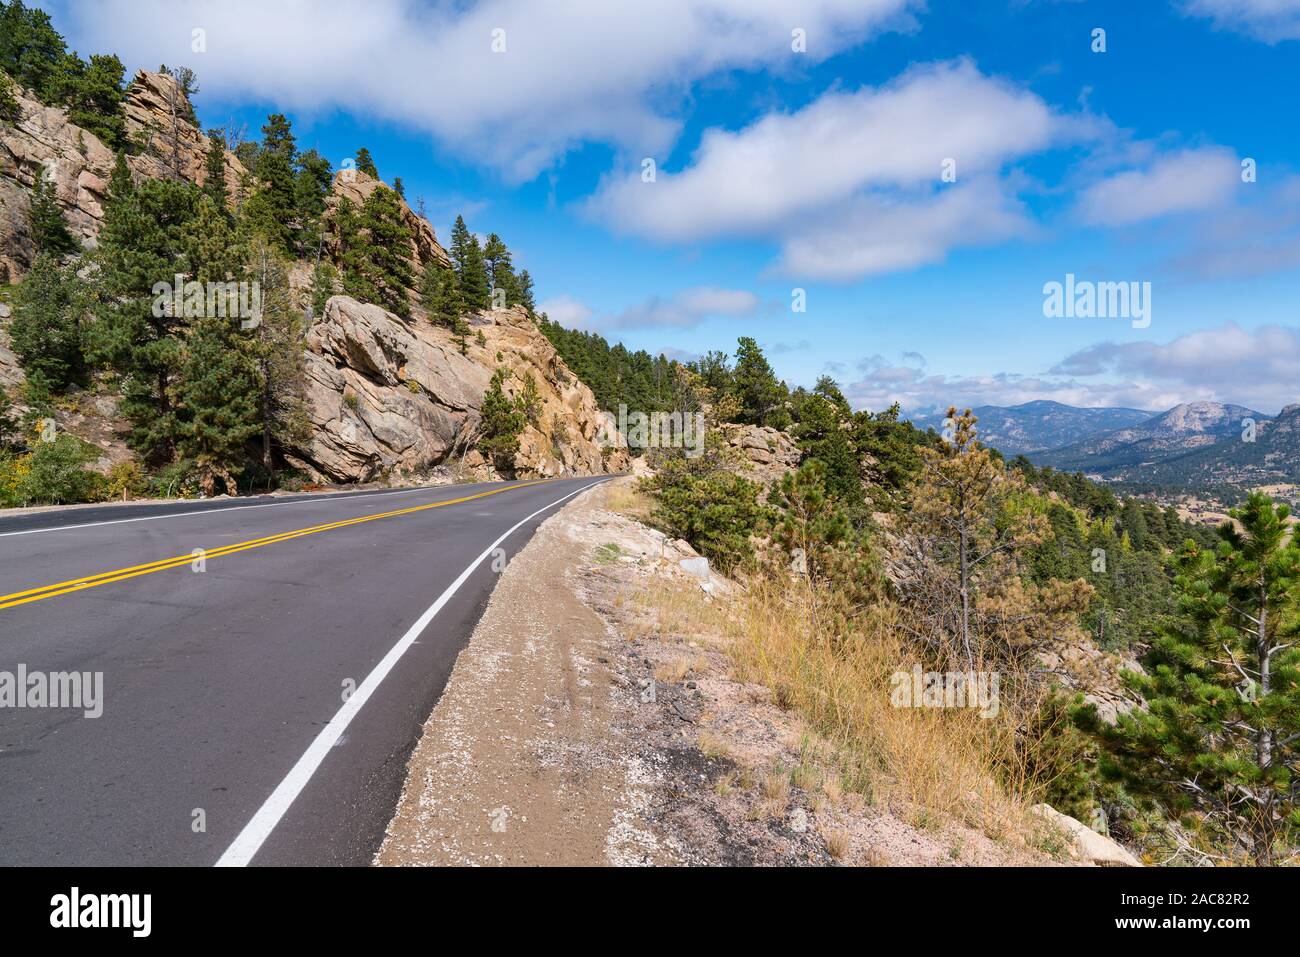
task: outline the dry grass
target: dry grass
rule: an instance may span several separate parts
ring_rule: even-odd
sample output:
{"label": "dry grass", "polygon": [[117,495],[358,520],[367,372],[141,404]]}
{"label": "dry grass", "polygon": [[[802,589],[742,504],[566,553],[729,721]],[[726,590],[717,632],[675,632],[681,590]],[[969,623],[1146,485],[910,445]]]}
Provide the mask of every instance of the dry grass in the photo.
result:
{"label": "dry grass", "polygon": [[896,708],[891,705],[891,674],[908,668],[910,660],[901,641],[897,607],[885,604],[875,607],[856,638],[839,642],[818,636],[797,597],[779,585],[761,579],[749,581],[731,603],[707,602],[696,589],[663,585],[639,599],[661,634],[715,633],[734,662],[738,679],[770,687],[778,705],[799,715],[818,739],[829,746],[825,755],[805,746],[799,767],[781,774],[782,795],[767,793],[777,786],[769,773],[762,778],[764,798],[757,813],[771,814],[778,803],[784,810],[790,784],[810,793],[820,787],[831,802],[854,807],[878,803],[915,826],[941,826],[947,819],[980,829],[996,840],[1033,833],[1027,809],[1033,799],[1031,783],[1016,774],[1015,721],[1007,708],[992,718],[982,718],[975,709]]}
{"label": "dry grass", "polygon": [[848,832],[844,829],[828,827],[821,832],[827,852],[836,860],[844,860],[850,848],[850,840]]}
{"label": "dry grass", "polygon": [[648,496],[637,490],[636,480],[617,480],[606,485],[606,507],[612,511],[643,522],[647,519],[652,509],[652,502]]}

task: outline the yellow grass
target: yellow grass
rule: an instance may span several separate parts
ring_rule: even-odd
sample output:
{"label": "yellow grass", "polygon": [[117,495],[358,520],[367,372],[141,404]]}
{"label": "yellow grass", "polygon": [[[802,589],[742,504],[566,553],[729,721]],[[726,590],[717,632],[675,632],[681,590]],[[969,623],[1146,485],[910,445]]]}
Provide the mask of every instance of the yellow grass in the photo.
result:
{"label": "yellow grass", "polygon": [[[877,606],[856,639],[834,640],[816,634],[801,601],[781,585],[761,578],[750,581],[728,602],[707,601],[697,589],[662,584],[640,599],[660,635],[691,635],[702,641],[712,632],[733,660],[737,679],[770,687],[779,706],[798,714],[819,739],[829,744],[829,756],[805,750],[798,768],[781,771],[785,789],[779,795],[772,771],[761,777],[763,814],[785,805],[790,783],[808,792],[820,787],[832,802],[879,804],[916,826],[937,826],[950,819],[982,830],[994,839],[1033,834],[1038,828],[1026,810],[1033,801],[1033,784],[1021,776],[1014,746],[1015,718],[1005,710],[994,718],[981,718],[977,709],[895,708],[891,703],[891,674],[909,669],[912,661],[899,637],[899,609],[887,603]],[[819,780],[818,765],[839,771]]]}

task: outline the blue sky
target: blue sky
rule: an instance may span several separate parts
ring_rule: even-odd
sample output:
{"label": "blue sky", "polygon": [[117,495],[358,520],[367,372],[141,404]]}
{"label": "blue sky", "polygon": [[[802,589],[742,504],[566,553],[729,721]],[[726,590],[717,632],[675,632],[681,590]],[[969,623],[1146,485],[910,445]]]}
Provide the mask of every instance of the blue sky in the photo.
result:
{"label": "blue sky", "polygon": [[[440,239],[458,211],[478,233],[499,232],[535,279],[538,299],[553,317],[637,346],[678,356],[734,347],[737,335],[754,335],[792,386],[831,372],[860,407],[1009,404],[1034,398],[1157,409],[1198,398],[1240,402],[1270,414],[1299,398],[1300,156],[1300,0],[981,0],[667,0],[654,4],[584,0],[496,0],[480,3],[115,0],[50,3],[56,24],[81,53],[116,51],[129,68],[187,64],[199,74],[198,114],[207,127],[243,122],[252,136],[271,109],[289,114],[301,146],[315,146],[336,165],[365,144],[387,180],[400,175],[412,202],[422,196]],[[1151,283],[1150,326],[1136,329],[1128,318],[1045,318],[1043,286],[1070,273],[1085,281]],[[806,290],[807,312],[791,312],[793,289]],[[806,50],[791,50],[793,30],[804,30]],[[1242,161],[1254,160],[1255,182],[1243,182]],[[655,160],[655,181],[642,181],[645,158]],[[494,29],[504,30],[505,51],[491,50]],[[1105,52],[1094,52],[1094,29],[1105,30]],[[955,161],[955,181],[942,178],[944,160]]]}

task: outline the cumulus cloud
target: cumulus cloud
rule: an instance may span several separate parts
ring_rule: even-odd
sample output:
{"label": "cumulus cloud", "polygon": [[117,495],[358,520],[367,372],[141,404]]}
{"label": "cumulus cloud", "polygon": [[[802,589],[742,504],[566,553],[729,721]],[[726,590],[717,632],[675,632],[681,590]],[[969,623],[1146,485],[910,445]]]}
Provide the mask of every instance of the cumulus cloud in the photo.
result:
{"label": "cumulus cloud", "polygon": [[1185,0],[1181,9],[1190,16],[1211,18],[1216,28],[1240,32],[1271,44],[1290,39],[1300,39],[1300,0]]}
{"label": "cumulus cloud", "polygon": [[569,295],[560,295],[540,302],[537,306],[537,312],[546,314],[550,320],[569,328],[586,328],[593,315],[593,310],[584,303]]}
{"label": "cumulus cloud", "polygon": [[597,315],[593,309],[570,296],[561,296],[539,303],[538,310],[548,314],[549,318],[566,326],[591,330],[637,328],[687,328],[696,326],[710,318],[744,318],[754,316],[768,308],[757,295],[749,291],[706,286],[685,289],[668,296],[653,296],[617,312]]}
{"label": "cumulus cloud", "polygon": [[856,407],[876,410],[898,402],[905,411],[921,415],[953,405],[1014,405],[1038,399],[1049,399],[1080,407],[1127,407],[1156,410],[1199,399],[1238,403],[1270,414],[1300,399],[1300,388],[1293,371],[1300,366],[1300,328],[1272,324],[1249,330],[1229,322],[1218,328],[1193,332],[1167,342],[1101,343],[1073,353],[1039,376],[1000,372],[983,375],[948,375],[927,372],[919,355],[894,364],[877,355],[861,361],[845,392]]}
{"label": "cumulus cloud", "polygon": [[[770,114],[740,131],[708,130],[687,168],[677,172],[659,170],[655,182],[643,182],[639,172],[608,178],[586,206],[587,213],[618,231],[669,242],[732,237],[768,238],[782,243],[782,269],[814,278],[843,279],[940,260],[951,247],[1013,236],[1029,229],[1024,216],[1001,178],[1006,164],[1056,144],[1095,134],[1091,120],[1062,117],[1034,94],[982,73],[968,59],[914,67],[886,86],[825,94],[798,112]],[[956,183],[940,181],[945,160],[955,163]]]}
{"label": "cumulus cloud", "polygon": [[[499,167],[514,179],[530,179],[579,142],[591,140],[651,153],[667,148],[679,129],[674,110],[695,81],[729,69],[792,68],[791,29],[806,30],[808,60],[817,61],[855,45],[879,30],[916,26],[910,12],[920,0],[658,0],[654,3],[612,3],[607,0],[485,0],[472,6],[448,0],[372,0],[364,4],[344,0],[103,0],[69,5],[64,23],[78,48],[112,49],[134,65],[186,63],[197,70],[205,95],[224,100],[250,99],[300,111],[340,109],[426,131],[477,160]],[[193,53],[191,30],[206,30],[206,52]],[[504,30],[505,52],[493,52],[493,30]]]}
{"label": "cumulus cloud", "polygon": [[1228,204],[1241,184],[1241,169],[1237,157],[1229,150],[1219,147],[1208,147],[1200,149],[1186,150],[1160,156],[1143,169],[1126,170],[1095,183],[1083,191],[1078,204],[1079,213],[1086,222],[1097,225],[1120,226],[1173,214],[1208,210]]}

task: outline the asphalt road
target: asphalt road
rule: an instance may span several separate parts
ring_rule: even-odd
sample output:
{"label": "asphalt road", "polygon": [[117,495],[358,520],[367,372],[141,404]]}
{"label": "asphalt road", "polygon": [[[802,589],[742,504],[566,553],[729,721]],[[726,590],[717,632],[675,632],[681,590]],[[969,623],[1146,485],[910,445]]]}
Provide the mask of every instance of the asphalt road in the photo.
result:
{"label": "asphalt road", "polygon": [[0,865],[359,865],[369,863],[398,799],[409,754],[494,586],[498,572],[560,501],[604,479],[599,477],[528,483],[502,483],[356,494],[59,511],[0,518],[0,681],[19,672],[102,672],[102,716],[86,718],[83,708],[0,707]]}

